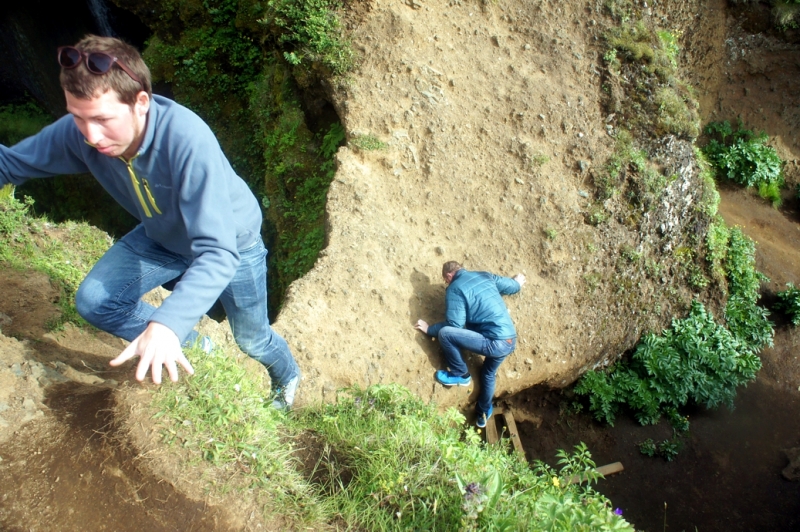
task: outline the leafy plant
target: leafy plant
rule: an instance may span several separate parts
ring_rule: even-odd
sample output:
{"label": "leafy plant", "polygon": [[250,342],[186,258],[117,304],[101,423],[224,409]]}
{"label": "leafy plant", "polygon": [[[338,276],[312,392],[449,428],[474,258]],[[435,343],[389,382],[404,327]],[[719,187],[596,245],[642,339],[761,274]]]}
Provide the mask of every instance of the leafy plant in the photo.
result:
{"label": "leafy plant", "polygon": [[655,443],[652,438],[649,438],[644,441],[638,444],[639,451],[645,456],[652,457],[656,456],[657,451],[657,447]]}
{"label": "leafy plant", "polygon": [[0,143],[9,146],[37,133],[44,127],[53,121],[53,117],[38,105],[32,102],[26,102],[21,104],[10,104],[0,106]]}
{"label": "leafy plant", "polygon": [[660,335],[646,334],[637,346],[630,360],[620,362],[606,372],[591,371],[584,375],[574,389],[578,395],[588,395],[591,411],[598,420],[613,424],[616,415],[622,405],[627,405],[641,424],[656,424],[663,413],[674,417],[673,412],[691,402],[712,408],[724,403],[732,407],[736,387],[753,380],[761,365],[760,360],[750,347],[714,321],[713,316],[697,301],[693,301],[689,315],[683,320],[673,320],[672,326]]}
{"label": "leafy plant", "polygon": [[730,229],[729,238],[729,245],[723,265],[728,281],[729,297],[725,310],[725,315],[730,331],[756,353],[766,346],[773,346],[774,325],[768,320],[769,312],[758,304],[761,281],[768,281],[768,278],[755,269],[755,243],[743,233],[739,227]]}
{"label": "leafy plant", "polygon": [[739,123],[738,128],[735,132],[728,121],[711,123],[706,126],[705,133],[711,137],[708,143],[703,150],[716,170],[718,175],[745,186],[757,188],[761,197],[770,200],[776,207],[781,201],[779,190],[785,184],[783,175],[782,162],[775,149],[767,145],[768,136],[762,132],[758,134],[744,128],[743,123]]}
{"label": "leafy plant", "polygon": [[794,326],[800,325],[800,289],[796,288],[793,283],[787,283],[787,290],[778,292],[777,296],[779,300],[778,308],[783,310],[789,317]]}

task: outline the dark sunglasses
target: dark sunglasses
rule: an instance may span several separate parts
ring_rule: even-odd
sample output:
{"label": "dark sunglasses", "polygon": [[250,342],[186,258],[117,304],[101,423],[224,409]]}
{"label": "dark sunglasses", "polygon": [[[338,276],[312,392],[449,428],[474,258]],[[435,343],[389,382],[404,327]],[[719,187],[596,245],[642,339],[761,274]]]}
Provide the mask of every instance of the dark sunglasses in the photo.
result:
{"label": "dark sunglasses", "polygon": [[75,68],[84,60],[86,68],[91,73],[97,75],[102,75],[108,72],[115,63],[143,88],[143,85],[139,78],[118,58],[102,52],[93,52],[85,53],[74,47],[70,46],[63,46],[58,48],[58,61],[61,67],[69,69]]}

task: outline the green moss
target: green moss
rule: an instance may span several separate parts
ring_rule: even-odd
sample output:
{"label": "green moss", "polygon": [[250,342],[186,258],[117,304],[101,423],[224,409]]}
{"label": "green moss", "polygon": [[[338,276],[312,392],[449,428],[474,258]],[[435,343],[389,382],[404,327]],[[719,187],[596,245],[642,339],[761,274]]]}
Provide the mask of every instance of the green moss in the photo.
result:
{"label": "green moss", "polygon": [[668,86],[659,88],[655,95],[655,104],[658,110],[656,123],[662,132],[683,137],[696,138],[700,131],[700,119],[696,103],[693,99],[684,97],[678,94],[676,90]]}

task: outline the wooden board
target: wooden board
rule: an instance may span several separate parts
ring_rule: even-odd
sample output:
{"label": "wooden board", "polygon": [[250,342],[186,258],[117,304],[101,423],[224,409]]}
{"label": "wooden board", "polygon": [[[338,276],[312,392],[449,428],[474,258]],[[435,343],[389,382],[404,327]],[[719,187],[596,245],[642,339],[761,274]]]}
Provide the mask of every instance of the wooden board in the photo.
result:
{"label": "wooden board", "polygon": [[509,410],[502,413],[509,431],[509,437],[511,438],[513,446],[514,446],[515,452],[522,454],[524,457],[524,451],[512,412]]}
{"label": "wooden board", "polygon": [[[609,464],[596,468],[596,471],[600,473],[604,476],[606,476],[620,472],[624,470],[624,468],[621,462],[615,462],[610,464]],[[570,479],[569,484],[580,483],[584,482],[587,479],[583,478],[579,478],[578,476],[574,476]]]}
{"label": "wooden board", "polygon": [[487,442],[491,444],[497,443],[500,439],[497,430],[497,416],[503,415],[505,424],[508,429],[508,436],[511,438],[514,450],[524,456],[524,450],[521,442],[516,424],[511,411],[506,409],[503,406],[499,405],[494,407],[493,416],[487,421],[486,434]]}

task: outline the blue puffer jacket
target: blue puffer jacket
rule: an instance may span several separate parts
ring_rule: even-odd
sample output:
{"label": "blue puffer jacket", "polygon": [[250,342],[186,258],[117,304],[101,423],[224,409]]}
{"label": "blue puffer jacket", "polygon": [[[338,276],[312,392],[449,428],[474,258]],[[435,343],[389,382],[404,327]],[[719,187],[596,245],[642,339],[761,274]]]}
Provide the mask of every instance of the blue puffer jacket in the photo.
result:
{"label": "blue puffer jacket", "polygon": [[468,329],[479,333],[488,339],[499,340],[516,338],[515,328],[502,296],[517,293],[521,288],[518,282],[510,278],[499,276],[486,272],[473,272],[462,269],[457,271],[446,291],[446,321],[429,326],[428,334],[436,337],[443,326],[448,326]]}

